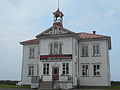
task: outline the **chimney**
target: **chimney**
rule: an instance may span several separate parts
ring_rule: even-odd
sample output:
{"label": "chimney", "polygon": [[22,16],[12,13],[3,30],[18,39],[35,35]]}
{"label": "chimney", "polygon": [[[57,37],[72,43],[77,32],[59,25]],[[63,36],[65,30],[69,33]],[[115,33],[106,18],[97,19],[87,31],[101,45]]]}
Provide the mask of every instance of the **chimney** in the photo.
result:
{"label": "chimney", "polygon": [[93,31],[93,34],[96,34],[96,31]]}

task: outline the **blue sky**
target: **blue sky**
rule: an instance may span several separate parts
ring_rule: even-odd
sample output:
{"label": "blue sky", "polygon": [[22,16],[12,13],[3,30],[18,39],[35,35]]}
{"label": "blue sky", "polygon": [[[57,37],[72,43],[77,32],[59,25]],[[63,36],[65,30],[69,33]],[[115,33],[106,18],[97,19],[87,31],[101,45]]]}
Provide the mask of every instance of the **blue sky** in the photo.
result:
{"label": "blue sky", "polygon": [[[57,7],[57,0],[0,0],[0,52],[0,80],[20,80],[21,78],[22,55],[22,47],[19,43],[19,42],[35,38],[36,35],[50,27],[53,23],[53,16],[52,12],[56,11]],[[111,76],[111,80],[120,81],[120,52],[120,48],[119,50],[120,44],[120,39],[119,41],[120,33],[120,4],[120,0],[60,0],[60,9],[64,14],[64,27],[71,30],[75,32],[85,32],[92,33],[93,30],[96,30],[98,34],[100,34],[107,35],[112,37],[112,49],[110,52],[110,56]]]}

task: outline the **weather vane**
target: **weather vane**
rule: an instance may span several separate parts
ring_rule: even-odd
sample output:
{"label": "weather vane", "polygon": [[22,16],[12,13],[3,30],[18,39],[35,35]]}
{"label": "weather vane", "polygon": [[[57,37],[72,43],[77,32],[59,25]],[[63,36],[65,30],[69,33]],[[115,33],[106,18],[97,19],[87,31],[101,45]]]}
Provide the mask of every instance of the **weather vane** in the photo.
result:
{"label": "weather vane", "polygon": [[59,8],[59,0],[58,1],[58,10]]}

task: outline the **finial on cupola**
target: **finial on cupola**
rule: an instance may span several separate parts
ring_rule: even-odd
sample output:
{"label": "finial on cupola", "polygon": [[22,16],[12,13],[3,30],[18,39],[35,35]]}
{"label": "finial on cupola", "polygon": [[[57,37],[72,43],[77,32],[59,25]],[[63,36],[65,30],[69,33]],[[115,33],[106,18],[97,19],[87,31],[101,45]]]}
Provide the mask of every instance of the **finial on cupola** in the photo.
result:
{"label": "finial on cupola", "polygon": [[59,0],[58,1],[58,7],[57,11],[53,12],[54,17],[54,21],[53,25],[57,25],[61,27],[63,27],[62,21],[63,23],[63,15],[64,17],[63,13],[59,10]]}

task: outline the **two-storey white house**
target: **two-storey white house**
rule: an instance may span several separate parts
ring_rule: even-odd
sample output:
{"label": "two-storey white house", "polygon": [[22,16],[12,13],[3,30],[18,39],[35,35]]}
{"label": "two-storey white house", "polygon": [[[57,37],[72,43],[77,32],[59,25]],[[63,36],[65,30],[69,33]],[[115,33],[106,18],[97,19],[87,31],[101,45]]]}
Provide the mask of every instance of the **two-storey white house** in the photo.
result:
{"label": "two-storey white house", "polygon": [[39,78],[38,83],[41,83],[39,87],[44,87],[44,85],[48,83],[50,86],[50,84],[55,88],[72,88],[78,86],[76,85],[83,86],[110,86],[110,71],[109,54],[109,50],[111,50],[111,37],[103,35],[96,34],[95,30],[91,33],[76,33],[65,28],[64,28],[62,23],[64,14],[58,9],[57,11],[53,13],[54,17],[54,21],[53,26],[52,26],[46,30],[37,35],[35,39],[34,39],[21,42],[19,43],[23,45],[23,54],[22,69],[22,73],[21,80],[24,86],[25,85],[31,85],[32,81],[31,77],[38,76]]}

